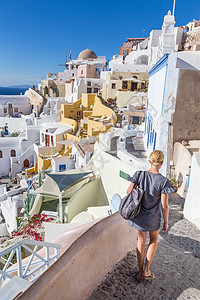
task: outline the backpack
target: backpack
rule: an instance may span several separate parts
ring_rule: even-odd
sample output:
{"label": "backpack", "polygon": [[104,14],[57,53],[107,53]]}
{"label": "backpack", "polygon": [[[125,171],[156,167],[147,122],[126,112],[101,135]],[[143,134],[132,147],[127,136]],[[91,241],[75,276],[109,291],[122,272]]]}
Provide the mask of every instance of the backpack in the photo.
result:
{"label": "backpack", "polygon": [[[142,199],[144,192],[145,191],[140,188],[139,189],[136,182],[131,192],[122,199],[119,208],[119,213],[123,218],[127,220],[131,220],[135,218],[139,213],[141,209],[141,205]],[[138,182],[140,175],[141,177],[142,172],[143,171],[140,171],[137,181]]]}

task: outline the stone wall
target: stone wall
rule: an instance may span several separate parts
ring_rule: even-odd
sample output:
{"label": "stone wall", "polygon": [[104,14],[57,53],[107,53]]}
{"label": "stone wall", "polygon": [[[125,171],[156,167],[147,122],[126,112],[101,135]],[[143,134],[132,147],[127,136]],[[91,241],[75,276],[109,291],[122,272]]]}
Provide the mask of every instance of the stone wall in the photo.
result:
{"label": "stone wall", "polygon": [[175,112],[173,118],[173,142],[180,142],[183,140],[196,139],[196,140],[200,139],[200,130],[199,132],[200,124],[200,117],[199,119],[200,111],[200,84],[199,86],[200,78],[200,71],[196,70],[188,70],[180,69],[179,73],[178,86],[176,101],[176,105]]}
{"label": "stone wall", "polygon": [[187,51],[199,51],[200,49],[200,30],[193,32],[187,34],[184,45],[184,50]]}

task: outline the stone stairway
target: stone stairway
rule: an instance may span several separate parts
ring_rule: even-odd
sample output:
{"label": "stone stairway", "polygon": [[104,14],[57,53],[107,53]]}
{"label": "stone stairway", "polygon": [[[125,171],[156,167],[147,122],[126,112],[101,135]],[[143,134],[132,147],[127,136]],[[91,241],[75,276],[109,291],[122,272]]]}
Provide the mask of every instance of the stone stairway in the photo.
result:
{"label": "stone stairway", "polygon": [[165,233],[160,234],[157,252],[152,263],[152,271],[156,277],[152,282],[144,281],[140,283],[136,282],[137,266],[137,261],[135,249],[127,254],[107,275],[89,297],[87,300],[99,300],[120,299],[131,300],[135,299],[162,300],[170,300],[200,299],[200,282],[199,278],[200,258],[200,230],[194,225],[188,221],[182,218],[182,200],[175,194],[170,196],[170,202],[169,231]]}

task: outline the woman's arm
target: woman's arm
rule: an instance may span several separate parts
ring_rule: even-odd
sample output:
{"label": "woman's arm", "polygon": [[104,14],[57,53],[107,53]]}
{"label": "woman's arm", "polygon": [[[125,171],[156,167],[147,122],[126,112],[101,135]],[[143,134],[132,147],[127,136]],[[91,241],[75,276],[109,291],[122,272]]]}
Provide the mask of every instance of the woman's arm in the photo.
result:
{"label": "woman's arm", "polygon": [[127,194],[129,194],[132,190],[134,186],[134,183],[131,183],[127,190]]}
{"label": "woman's arm", "polygon": [[161,204],[162,212],[164,220],[163,228],[162,229],[163,231],[167,231],[168,227],[168,216],[169,212],[168,203],[168,194],[164,193],[162,193],[161,196]]}

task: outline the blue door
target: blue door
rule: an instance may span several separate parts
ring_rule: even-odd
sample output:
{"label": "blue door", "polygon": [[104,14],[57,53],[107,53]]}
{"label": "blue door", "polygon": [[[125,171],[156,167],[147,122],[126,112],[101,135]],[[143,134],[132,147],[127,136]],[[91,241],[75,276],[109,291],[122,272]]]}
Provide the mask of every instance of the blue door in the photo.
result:
{"label": "blue door", "polygon": [[59,165],[59,172],[67,170],[66,169],[66,165],[65,164],[63,165]]}

